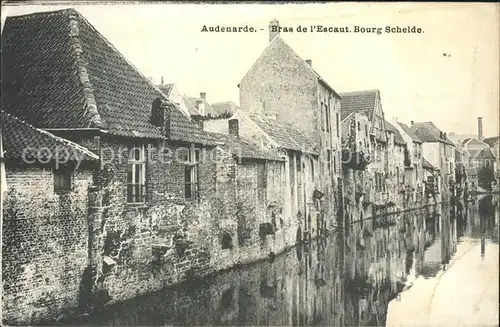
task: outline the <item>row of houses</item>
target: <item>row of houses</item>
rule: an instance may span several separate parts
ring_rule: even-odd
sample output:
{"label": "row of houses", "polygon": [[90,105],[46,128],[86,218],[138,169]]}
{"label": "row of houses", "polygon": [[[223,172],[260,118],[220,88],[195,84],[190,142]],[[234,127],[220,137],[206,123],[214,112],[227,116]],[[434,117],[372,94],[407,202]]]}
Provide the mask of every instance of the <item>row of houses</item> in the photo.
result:
{"label": "row of houses", "polygon": [[272,256],[297,243],[325,235],[337,227],[385,214],[445,201],[454,193],[457,176],[454,143],[431,122],[406,124],[385,119],[379,90],[339,93],[313,69],[311,61],[300,58],[274,28],[270,28],[269,43],[238,85],[240,92],[239,107],[230,101],[211,105],[202,91],[197,98],[183,96],[174,84],[155,85],[139,71],[76,10],[67,9],[7,18],[3,31],[3,91],[1,112],[5,173],[2,177],[3,251],[3,312],[6,323],[30,323],[90,309],[127,299],[171,285],[205,276],[227,268]]}

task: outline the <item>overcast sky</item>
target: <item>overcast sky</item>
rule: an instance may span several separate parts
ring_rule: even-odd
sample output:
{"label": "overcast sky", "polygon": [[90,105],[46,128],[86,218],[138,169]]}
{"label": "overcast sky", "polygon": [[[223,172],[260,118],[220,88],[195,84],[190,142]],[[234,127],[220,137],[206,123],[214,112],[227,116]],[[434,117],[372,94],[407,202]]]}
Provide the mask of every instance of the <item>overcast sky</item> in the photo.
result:
{"label": "overcast sky", "polygon": [[[320,24],[334,26],[417,26],[424,30],[424,34],[388,34],[282,33],[283,37],[303,59],[311,59],[313,67],[339,92],[366,89],[380,89],[386,118],[398,117],[400,121],[433,121],[446,132],[477,133],[477,116],[483,116],[485,136],[498,135],[499,115],[499,4],[449,3],[378,3],[374,4],[332,3],[323,4],[249,5],[165,4],[143,5],[32,6],[3,6],[2,11],[2,27],[6,16],[10,16],[73,7],[86,17],[114,46],[145,75],[151,76],[158,84],[162,75],[165,82],[177,82],[181,92],[193,96],[205,91],[209,102],[232,100],[239,105],[239,94],[237,85],[268,43],[267,27],[271,19],[277,18],[281,25],[295,28],[299,25]],[[254,33],[201,33],[204,24],[208,25],[239,26],[249,25],[264,30]]]}

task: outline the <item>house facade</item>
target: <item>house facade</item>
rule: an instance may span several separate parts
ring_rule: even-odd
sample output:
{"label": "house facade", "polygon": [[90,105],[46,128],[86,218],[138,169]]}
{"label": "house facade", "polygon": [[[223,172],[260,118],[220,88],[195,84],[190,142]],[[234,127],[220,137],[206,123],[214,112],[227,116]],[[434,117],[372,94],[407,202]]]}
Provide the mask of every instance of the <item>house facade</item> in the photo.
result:
{"label": "house facade", "polygon": [[[358,134],[357,147],[362,146],[370,151],[367,157],[369,164],[363,164],[361,169],[349,169],[348,160],[342,159],[345,184],[350,185],[345,187],[346,210],[351,211],[345,217],[351,221],[366,219],[378,215],[382,210],[386,210],[389,202],[388,191],[388,169],[389,165],[388,152],[388,140],[383,109],[379,90],[363,90],[340,93],[342,114],[343,120],[348,121],[351,114],[355,113],[360,124]],[[343,142],[348,153],[352,152],[351,146],[344,138]],[[355,122],[355,129],[358,130],[358,122]],[[346,133],[347,138],[350,133]]]}
{"label": "house facade", "polygon": [[[338,190],[341,186],[340,144],[341,140],[340,107],[340,97],[332,87],[312,68],[312,61],[300,58],[275,29],[270,28],[269,37],[269,42],[259,57],[250,68],[239,84],[240,96],[240,107],[242,111],[255,115],[275,115],[280,122],[284,122],[294,125],[310,142],[315,148],[320,150],[318,166],[315,172],[319,177],[317,188],[325,197],[325,202],[329,203],[328,210],[325,214],[330,227],[334,225],[338,211],[340,199]],[[274,19],[269,26],[279,27],[279,23]]]}
{"label": "house facade", "polygon": [[415,197],[421,198],[423,195],[424,187],[423,183],[425,179],[422,165],[423,159],[422,146],[422,142],[410,129],[408,125],[395,119],[391,122],[399,131],[406,144],[408,153],[408,159],[405,165],[405,185],[407,189],[409,188],[413,190],[415,194]]}
{"label": "house facade", "polygon": [[409,159],[409,153],[406,142],[397,128],[386,119],[385,124],[387,135],[387,166],[388,199],[389,203],[393,203],[396,211],[399,211],[410,206],[415,200],[413,190],[406,188],[406,180],[405,167],[410,166]]}
{"label": "house facade", "polygon": [[423,141],[422,149],[424,157],[435,167],[439,170],[440,174],[438,182],[441,201],[448,201],[450,197],[454,194],[455,174],[455,146],[447,136],[447,134],[443,132],[432,122],[425,122],[415,123],[413,121],[409,129]]}
{"label": "house facade", "polygon": [[3,188],[2,251],[2,306],[3,322],[19,321],[16,317],[31,317],[35,320],[44,316],[44,312],[58,306],[67,306],[78,307],[82,274],[88,263],[87,205],[89,189],[93,184],[93,176],[99,166],[99,157],[88,149],[77,144],[39,129],[8,113],[0,111],[5,170],[2,179]]}

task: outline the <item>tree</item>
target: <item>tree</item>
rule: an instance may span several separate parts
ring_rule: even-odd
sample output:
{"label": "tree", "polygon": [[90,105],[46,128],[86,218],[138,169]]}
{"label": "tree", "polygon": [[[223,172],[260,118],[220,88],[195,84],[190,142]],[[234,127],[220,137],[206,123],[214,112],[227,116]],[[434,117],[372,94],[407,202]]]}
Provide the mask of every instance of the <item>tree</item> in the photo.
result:
{"label": "tree", "polygon": [[492,190],[491,184],[495,179],[495,177],[493,167],[489,166],[483,166],[478,169],[478,185],[482,188],[488,191]]}

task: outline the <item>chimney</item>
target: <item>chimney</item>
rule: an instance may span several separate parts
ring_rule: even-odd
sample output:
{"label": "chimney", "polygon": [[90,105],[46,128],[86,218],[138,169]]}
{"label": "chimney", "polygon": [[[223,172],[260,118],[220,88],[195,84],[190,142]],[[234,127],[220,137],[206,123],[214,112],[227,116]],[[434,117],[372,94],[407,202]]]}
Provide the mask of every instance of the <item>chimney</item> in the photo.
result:
{"label": "chimney", "polygon": [[239,123],[238,119],[234,118],[228,120],[228,126],[229,134],[235,136],[235,137],[239,137]]}
{"label": "chimney", "polygon": [[312,60],[310,59],[306,59],[305,62],[309,65],[307,66],[312,67]]}
{"label": "chimney", "polygon": [[196,107],[199,112],[201,116],[205,116],[205,109],[203,100],[197,100],[196,103]]}
{"label": "chimney", "polygon": [[415,124],[414,123],[413,119],[412,121],[411,119],[411,125]]}
{"label": "chimney", "polygon": [[164,84],[164,80],[162,75],[161,77],[161,82],[162,86]]}
{"label": "chimney", "polygon": [[156,98],[152,104],[151,119],[151,123],[155,126],[161,128],[164,133],[165,137],[170,137],[170,111],[171,109],[169,105],[160,98]]}
{"label": "chimney", "polygon": [[478,138],[481,142],[483,139],[483,130],[482,121],[482,117],[479,117],[477,118],[478,122]]}
{"label": "chimney", "polygon": [[269,27],[269,42],[271,42],[279,33],[279,24],[278,20],[274,19],[270,22]]}
{"label": "chimney", "polygon": [[206,99],[206,92],[200,92],[200,98],[204,100]]}

